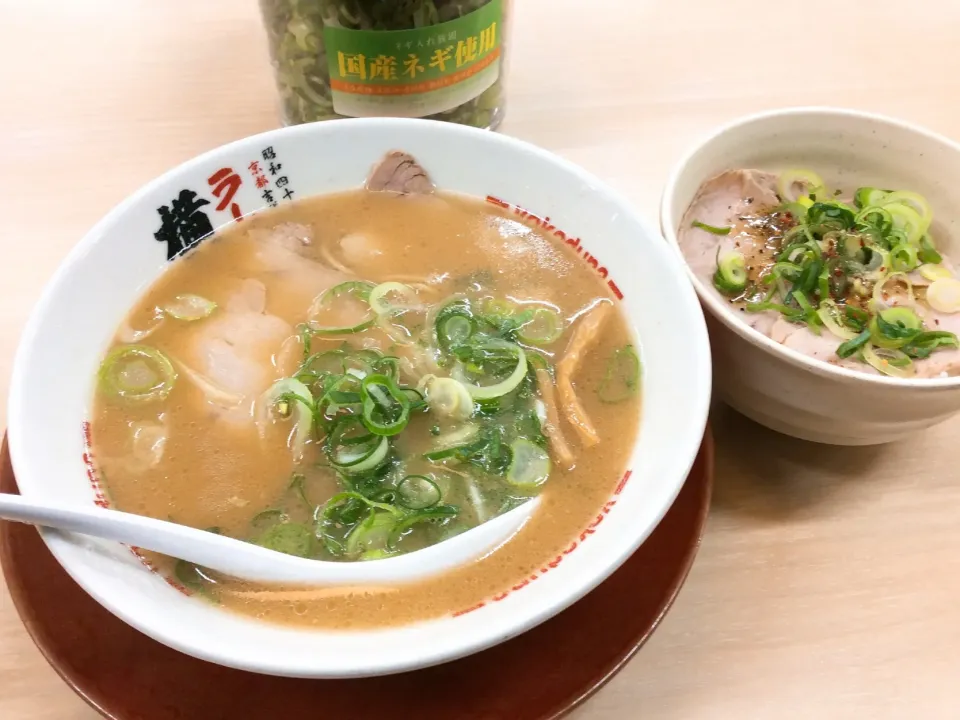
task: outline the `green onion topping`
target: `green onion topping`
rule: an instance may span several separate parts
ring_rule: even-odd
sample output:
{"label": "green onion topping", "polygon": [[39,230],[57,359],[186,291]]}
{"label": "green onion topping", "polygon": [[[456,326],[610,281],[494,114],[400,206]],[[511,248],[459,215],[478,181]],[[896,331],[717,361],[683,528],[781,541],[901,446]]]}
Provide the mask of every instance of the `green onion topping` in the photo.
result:
{"label": "green onion topping", "polygon": [[133,403],[147,403],[165,399],[174,387],[177,374],[170,360],[160,351],[152,347],[141,345],[126,345],[117,347],[107,354],[101,365],[99,372],[99,388],[107,395]]}
{"label": "green onion topping", "polygon": [[713,234],[722,236],[727,235],[731,232],[733,228],[732,226],[722,227],[714,226],[695,220],[692,223],[692,227],[698,228],[704,230]]}
{"label": "green onion topping", "polygon": [[[754,241],[753,267],[748,278],[744,257],[739,251],[718,252],[714,285],[747,312],[777,312],[788,322],[802,324],[818,335],[824,327],[838,340],[837,357],[855,358],[890,376],[912,377],[912,360],[925,358],[938,349],[957,347],[960,343],[953,333],[929,330],[912,306],[924,302],[938,312],[960,312],[960,283],[953,279],[928,232],[934,216],[927,200],[915,192],[862,187],[855,191],[850,205],[840,199],[842,192],[828,190],[818,175],[805,169],[782,172],[777,186],[782,205],[761,210],[756,218],[743,218],[751,238],[741,238],[737,244]],[[913,289],[912,273],[917,270],[931,284],[918,295]]]}
{"label": "green onion topping", "polygon": [[714,285],[722,292],[729,295],[741,294],[746,288],[748,280],[744,256],[740,253],[735,251],[725,253],[718,253],[718,259],[717,270],[714,276]]}

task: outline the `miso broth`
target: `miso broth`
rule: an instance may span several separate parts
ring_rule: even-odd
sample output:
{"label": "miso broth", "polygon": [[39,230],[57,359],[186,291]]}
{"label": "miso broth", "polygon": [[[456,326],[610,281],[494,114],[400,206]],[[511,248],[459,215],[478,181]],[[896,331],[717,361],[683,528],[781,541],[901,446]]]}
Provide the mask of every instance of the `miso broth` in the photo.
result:
{"label": "miso broth", "polygon": [[415,584],[377,588],[285,588],[238,581],[168,558],[150,556],[160,571],[222,607],[278,622],[339,628],[398,624],[465,609],[514,584],[557,554],[594,518],[623,474],[640,418],[639,361],[628,327],[601,277],[559,241],[522,223],[503,209],[476,199],[440,192],[393,192],[359,190],[302,200],[243,219],[176,260],[130,312],[106,356],[95,394],[91,425],[93,457],[113,507],[253,541],[281,551],[331,561],[368,562],[442,542],[540,494],[539,510],[512,540],[482,560]]}

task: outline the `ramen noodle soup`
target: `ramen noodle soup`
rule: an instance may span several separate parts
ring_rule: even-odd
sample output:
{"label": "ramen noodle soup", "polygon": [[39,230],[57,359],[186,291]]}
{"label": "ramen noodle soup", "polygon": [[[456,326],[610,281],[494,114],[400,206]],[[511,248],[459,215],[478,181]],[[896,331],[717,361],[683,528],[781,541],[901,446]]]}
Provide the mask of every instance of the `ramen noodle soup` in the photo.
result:
{"label": "ramen noodle soup", "polygon": [[337,562],[372,562],[442,542],[538,496],[541,500],[532,518],[507,543],[478,561],[410,584],[379,587],[288,587],[244,582],[171,558],[149,556],[156,568],[185,589],[231,610],[276,622],[331,628],[394,625],[460,611],[516,584],[559,553],[594,519],[621,479],[638,430],[640,363],[628,326],[603,280],[562,243],[482,200],[436,191],[427,173],[408,155],[394,152],[373,169],[364,188],[285,204],[227,227],[175,261],[129,313],[104,358],[96,384],[91,426],[93,457],[113,507],[224,534],[297,556]]}

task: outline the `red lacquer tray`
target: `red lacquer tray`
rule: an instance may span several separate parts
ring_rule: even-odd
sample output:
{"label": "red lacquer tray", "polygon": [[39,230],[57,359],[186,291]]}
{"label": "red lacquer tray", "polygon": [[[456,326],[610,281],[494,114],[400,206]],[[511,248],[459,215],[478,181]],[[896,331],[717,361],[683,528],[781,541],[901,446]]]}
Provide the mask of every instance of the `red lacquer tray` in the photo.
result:
{"label": "red lacquer tray", "polygon": [[[0,521],[0,560],[11,596],[28,631],[51,665],[80,696],[106,717],[118,720],[266,720],[270,718],[325,720],[403,718],[422,720],[528,720],[559,717],[588,698],[615,674],[647,640],[676,597],[696,554],[709,505],[713,471],[713,442],[708,429],[693,469],[673,506],[647,541],[614,575],[575,605],[525,634],[473,656],[428,669],[380,678],[324,681],[276,678],[225,668],[189,657],[151,640],[113,616],[76,585],[47,550],[34,527]],[[5,440],[0,455],[0,492],[18,492]]]}

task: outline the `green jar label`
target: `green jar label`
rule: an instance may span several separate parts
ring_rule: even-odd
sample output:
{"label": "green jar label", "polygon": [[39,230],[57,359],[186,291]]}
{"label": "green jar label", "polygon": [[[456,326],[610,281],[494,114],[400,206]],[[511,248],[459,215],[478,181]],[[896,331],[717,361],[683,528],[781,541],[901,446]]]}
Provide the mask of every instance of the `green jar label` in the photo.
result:
{"label": "green jar label", "polygon": [[453,109],[475,98],[496,82],[500,74],[502,30],[502,0],[492,0],[485,5],[458,19],[417,29],[388,31],[357,30],[326,26],[323,31],[329,66],[334,111],[341,115],[355,117],[380,116],[421,117]]}

